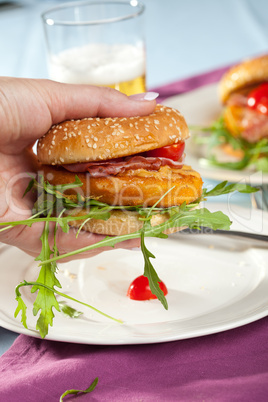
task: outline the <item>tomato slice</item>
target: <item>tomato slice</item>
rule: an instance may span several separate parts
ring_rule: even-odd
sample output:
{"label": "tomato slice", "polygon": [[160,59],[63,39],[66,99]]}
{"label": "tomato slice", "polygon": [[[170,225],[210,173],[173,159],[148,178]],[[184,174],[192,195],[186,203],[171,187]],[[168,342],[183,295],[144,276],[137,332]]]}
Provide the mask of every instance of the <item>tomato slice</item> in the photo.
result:
{"label": "tomato slice", "polygon": [[151,157],[162,157],[171,159],[175,161],[178,161],[182,156],[184,152],[185,146],[185,142],[179,142],[179,143],[168,146],[167,146],[160,148],[151,150],[146,152],[146,156]]}
{"label": "tomato slice", "polygon": [[[127,295],[130,299],[135,300],[145,300],[156,299],[157,297],[153,294],[152,293],[149,286],[149,282],[148,278],[143,275],[137,277],[130,285],[128,289]],[[159,283],[160,288],[163,292],[165,296],[168,293],[166,285],[161,281]]]}
{"label": "tomato slice", "polygon": [[248,94],[248,99],[247,101],[248,107],[259,112],[263,114],[268,115],[268,83],[264,83],[253,90]]}

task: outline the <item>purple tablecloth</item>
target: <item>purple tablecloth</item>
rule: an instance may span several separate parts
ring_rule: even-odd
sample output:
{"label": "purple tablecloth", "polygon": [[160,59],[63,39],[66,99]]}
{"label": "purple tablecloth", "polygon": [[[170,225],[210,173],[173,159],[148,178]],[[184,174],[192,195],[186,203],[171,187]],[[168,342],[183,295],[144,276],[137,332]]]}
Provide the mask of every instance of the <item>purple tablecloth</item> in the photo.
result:
{"label": "purple tablecloth", "polygon": [[[49,402],[58,401],[61,394],[68,389],[86,389],[95,378],[99,377],[99,383],[93,393],[79,396],[81,401],[145,401],[207,401],[226,401],[260,402],[268,400],[268,319],[264,318],[258,321],[239,328],[212,335],[174,342],[149,345],[115,346],[101,346],[81,345],[41,340],[22,335],[18,337],[12,346],[0,359],[0,400],[6,402]],[[161,87],[153,89],[161,94],[161,99],[196,88],[202,85],[218,81],[226,68]],[[67,397],[66,401],[77,400],[77,397]]]}
{"label": "purple tablecloth", "polygon": [[93,393],[80,396],[81,400],[130,402],[183,401],[220,401],[266,402],[268,398],[268,319],[265,318],[254,323],[232,330],[212,335],[168,343],[147,345],[121,346],[97,346],[70,344],[36,339],[21,335],[1,359],[0,392],[0,400],[7,402],[57,402],[61,393],[70,388],[86,389],[95,377],[99,377],[99,383]]}

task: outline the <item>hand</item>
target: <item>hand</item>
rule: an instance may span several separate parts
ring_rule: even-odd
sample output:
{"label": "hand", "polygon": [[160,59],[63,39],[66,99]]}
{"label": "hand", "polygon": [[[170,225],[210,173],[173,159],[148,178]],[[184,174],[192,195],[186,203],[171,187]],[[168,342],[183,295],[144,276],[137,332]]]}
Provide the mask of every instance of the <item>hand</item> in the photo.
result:
{"label": "hand", "polygon": [[[136,95],[132,98],[125,95],[115,90],[87,85],[68,85],[46,80],[36,80],[12,78],[0,78],[0,119],[1,123],[0,142],[0,222],[15,221],[30,218],[34,200],[30,194],[23,198],[23,194],[29,180],[29,173],[38,171],[39,165],[36,156],[32,150],[33,143],[47,132],[52,125],[68,119],[77,119],[85,117],[116,117],[146,115],[152,113],[155,107],[155,101],[143,100],[143,95]],[[44,227],[44,223],[34,223],[31,228],[22,225],[0,232],[0,241],[17,247],[35,257],[40,253],[41,247],[40,238]],[[76,229],[70,228],[69,233],[65,234],[59,229],[57,233],[57,244],[60,254],[64,253],[93,244],[104,238],[103,236],[81,231],[76,240]],[[138,246],[138,240],[122,242],[118,247],[128,248]],[[97,254],[106,249],[102,248],[86,253],[80,254],[75,258],[83,258]]]}

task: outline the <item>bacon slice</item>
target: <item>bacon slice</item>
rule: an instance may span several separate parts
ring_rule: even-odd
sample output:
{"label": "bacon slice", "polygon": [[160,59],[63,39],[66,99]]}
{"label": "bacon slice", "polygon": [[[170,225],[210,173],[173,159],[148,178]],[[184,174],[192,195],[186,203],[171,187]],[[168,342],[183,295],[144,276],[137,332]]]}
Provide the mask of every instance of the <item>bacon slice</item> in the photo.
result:
{"label": "bacon slice", "polygon": [[161,166],[167,165],[173,168],[182,168],[183,164],[183,158],[179,161],[174,161],[167,158],[154,157],[134,156],[129,157],[125,157],[122,161],[112,160],[103,161],[61,165],[62,167],[71,172],[82,173],[87,172],[93,177],[102,177],[112,175],[116,175],[124,172],[127,170],[135,170],[139,169],[152,170],[158,171]]}

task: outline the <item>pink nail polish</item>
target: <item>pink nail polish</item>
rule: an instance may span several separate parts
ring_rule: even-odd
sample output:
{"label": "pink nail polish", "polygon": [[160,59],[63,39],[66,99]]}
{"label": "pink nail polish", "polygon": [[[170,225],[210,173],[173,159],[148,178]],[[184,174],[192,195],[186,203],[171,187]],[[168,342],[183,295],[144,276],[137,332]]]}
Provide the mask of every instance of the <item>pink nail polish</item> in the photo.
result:
{"label": "pink nail polish", "polygon": [[128,97],[132,100],[145,101],[150,101],[156,99],[159,95],[158,93],[154,92],[145,92],[143,93],[142,93],[131,95]]}

